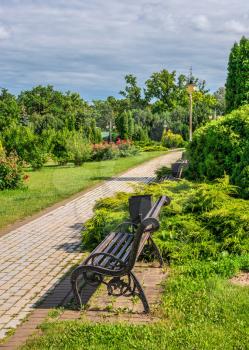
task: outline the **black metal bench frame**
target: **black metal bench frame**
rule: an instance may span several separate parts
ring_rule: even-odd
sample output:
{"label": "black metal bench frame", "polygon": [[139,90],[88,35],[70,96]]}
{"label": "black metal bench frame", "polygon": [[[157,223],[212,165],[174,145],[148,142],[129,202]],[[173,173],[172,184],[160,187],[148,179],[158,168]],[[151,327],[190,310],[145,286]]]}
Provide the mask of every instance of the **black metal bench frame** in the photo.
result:
{"label": "black metal bench frame", "polygon": [[[134,272],[132,271],[137,260],[141,254],[145,245],[149,243],[152,247],[162,267],[163,261],[159,250],[152,237],[152,233],[159,229],[159,222],[158,217],[162,206],[170,203],[170,199],[166,196],[161,196],[153,206],[151,200],[151,196],[135,196],[130,198],[129,205],[130,205],[131,221],[123,223],[113,232],[110,233],[92,252],[83,263],[74,270],[71,275],[71,281],[73,293],[78,307],[82,307],[81,293],[83,286],[86,284],[96,287],[102,283],[106,285],[108,294],[114,296],[124,296],[129,297],[134,296],[138,296],[143,303],[144,311],[147,314],[150,310],[149,305],[143,289]],[[108,277],[107,281],[104,277]]]}

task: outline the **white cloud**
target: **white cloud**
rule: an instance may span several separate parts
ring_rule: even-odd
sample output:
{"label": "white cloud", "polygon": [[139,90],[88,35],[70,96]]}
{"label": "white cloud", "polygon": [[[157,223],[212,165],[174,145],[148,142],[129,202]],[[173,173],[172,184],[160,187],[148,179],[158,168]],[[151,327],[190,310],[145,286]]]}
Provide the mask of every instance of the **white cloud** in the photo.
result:
{"label": "white cloud", "polygon": [[199,15],[197,16],[192,19],[192,24],[193,22],[194,28],[196,28],[198,30],[206,31],[207,30],[210,28],[210,23],[208,18],[204,15]]}
{"label": "white cloud", "polygon": [[4,40],[8,38],[9,38],[10,33],[9,32],[4,26],[0,25],[0,40]]}
{"label": "white cloud", "polygon": [[246,26],[246,25],[236,20],[230,20],[226,22],[224,27],[225,27],[226,30],[232,32],[239,34],[248,34],[249,32],[249,25]]}

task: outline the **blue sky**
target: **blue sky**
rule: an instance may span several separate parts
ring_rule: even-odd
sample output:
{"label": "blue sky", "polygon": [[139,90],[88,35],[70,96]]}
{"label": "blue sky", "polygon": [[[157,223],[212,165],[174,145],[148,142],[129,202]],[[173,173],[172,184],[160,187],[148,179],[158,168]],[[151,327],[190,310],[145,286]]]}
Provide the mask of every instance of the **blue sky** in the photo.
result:
{"label": "blue sky", "polygon": [[0,0],[0,87],[6,87],[15,94],[39,84],[53,84],[56,89],[77,91],[87,100],[105,98],[110,95],[118,96],[118,92],[124,87],[124,74],[133,73],[138,77],[138,82],[142,85],[151,74],[164,68],[186,74],[192,64],[194,75],[206,80],[210,89],[215,90],[225,83],[228,54],[233,43],[243,35],[249,36],[249,0],[202,0],[197,1],[175,0],[127,0],[123,1],[113,0],[52,0]]}

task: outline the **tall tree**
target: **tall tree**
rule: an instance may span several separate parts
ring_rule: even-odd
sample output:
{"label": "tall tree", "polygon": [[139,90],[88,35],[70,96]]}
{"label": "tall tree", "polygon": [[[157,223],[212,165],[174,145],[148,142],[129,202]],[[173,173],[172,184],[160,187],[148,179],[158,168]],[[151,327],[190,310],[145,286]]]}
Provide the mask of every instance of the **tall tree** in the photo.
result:
{"label": "tall tree", "polygon": [[0,95],[0,132],[9,127],[12,123],[16,123],[20,122],[20,114],[21,110],[17,103],[15,96],[9,93],[7,89],[2,89]]}
{"label": "tall tree", "polygon": [[177,104],[177,93],[178,87],[176,83],[176,73],[174,70],[171,74],[168,70],[164,69],[160,72],[153,73],[149,79],[145,82],[146,88],[145,92],[145,96],[148,101],[156,100],[153,105],[153,110],[156,112],[162,112],[167,110],[171,110],[175,108]]}
{"label": "tall tree", "polygon": [[226,100],[226,111],[229,112],[239,107],[244,104],[249,103],[249,40],[243,36],[239,43],[235,43],[231,50],[229,57],[228,66],[228,73],[226,83],[226,92],[225,96]]}
{"label": "tall tree", "polygon": [[125,78],[126,84],[125,89],[120,91],[120,94],[127,99],[129,105],[129,109],[137,109],[142,108],[144,107],[146,103],[144,99],[142,97],[142,90],[137,84],[137,79],[134,75],[130,74],[125,76]]}

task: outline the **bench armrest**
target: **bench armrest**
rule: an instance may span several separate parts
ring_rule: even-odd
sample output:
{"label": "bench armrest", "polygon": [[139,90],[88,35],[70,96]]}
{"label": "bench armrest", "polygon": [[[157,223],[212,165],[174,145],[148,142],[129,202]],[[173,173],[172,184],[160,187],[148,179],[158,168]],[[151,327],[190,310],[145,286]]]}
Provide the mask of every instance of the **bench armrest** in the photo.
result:
{"label": "bench armrest", "polygon": [[126,221],[120,224],[116,227],[115,232],[119,232],[118,231],[121,227],[121,232],[124,232],[122,231],[123,227],[125,228],[130,226],[131,228],[132,226],[132,231],[133,233],[135,228],[136,230],[137,225],[136,225],[131,221]]}

